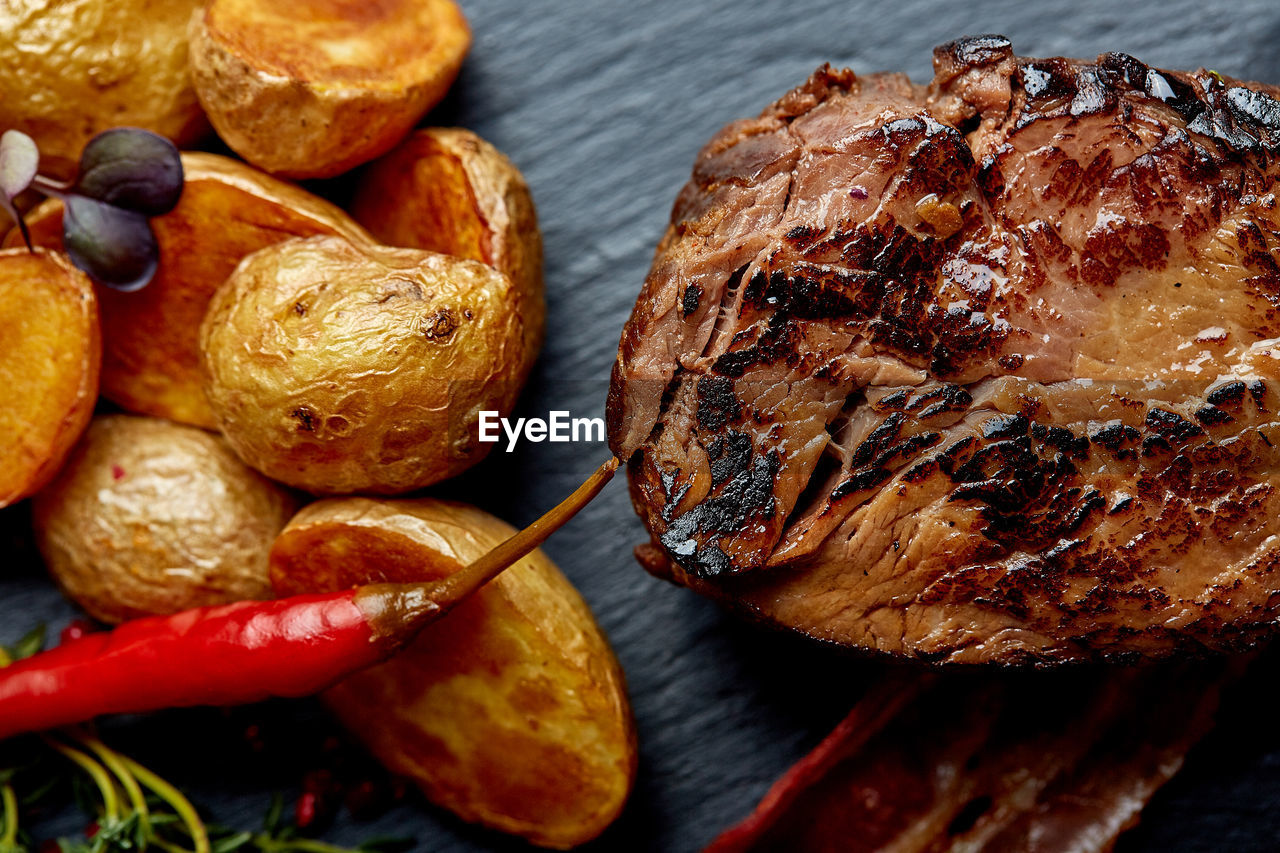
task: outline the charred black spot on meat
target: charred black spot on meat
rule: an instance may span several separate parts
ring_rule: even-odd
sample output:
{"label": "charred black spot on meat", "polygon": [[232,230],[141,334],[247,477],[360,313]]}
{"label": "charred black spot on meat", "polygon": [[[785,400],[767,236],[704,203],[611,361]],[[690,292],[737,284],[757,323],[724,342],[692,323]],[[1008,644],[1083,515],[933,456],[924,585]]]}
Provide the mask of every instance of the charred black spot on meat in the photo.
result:
{"label": "charred black spot on meat", "polygon": [[851,467],[861,467],[886,451],[892,442],[897,438],[906,419],[903,414],[895,412],[868,434],[867,438],[856,448],[851,458]]}
{"label": "charred black spot on meat", "polygon": [[906,406],[907,411],[916,413],[916,417],[922,420],[928,420],[941,415],[966,411],[971,405],[973,401],[971,394],[962,386],[950,383],[943,383],[924,393],[913,394]]}
{"label": "charred black spot on meat", "polygon": [[1196,421],[1205,426],[1216,426],[1229,423],[1235,420],[1230,414],[1215,406],[1210,405],[1199,408],[1195,414]]}
{"label": "charred black spot on meat", "polygon": [[1243,401],[1247,388],[1245,382],[1238,380],[1232,380],[1212,390],[1206,397],[1207,402],[1216,407],[1236,407]]}
{"label": "charred black spot on meat", "polygon": [[1128,459],[1136,455],[1135,445],[1141,439],[1141,435],[1137,429],[1126,424],[1120,423],[1114,423],[1103,427],[1096,431],[1091,438],[1093,442],[1107,449],[1118,459]]}
{"label": "charred black spot on meat", "polygon": [[969,36],[946,43],[935,48],[934,53],[935,57],[948,57],[957,65],[973,68],[981,68],[986,67],[1012,56],[1012,44],[1007,37],[997,34],[984,34],[975,36]]}
{"label": "charred black spot on meat", "polygon": [[838,502],[849,496],[873,489],[891,478],[894,472],[884,468],[867,466],[851,472],[831,493],[831,502]]}
{"label": "charred black spot on meat", "polygon": [[1020,414],[1012,414],[1010,415],[1001,415],[987,419],[981,426],[983,438],[989,440],[999,440],[1016,438],[1027,434],[1030,428],[1030,423],[1027,417]]}
{"label": "charred black spot on meat", "polygon": [[1204,429],[1175,413],[1161,408],[1152,408],[1147,413],[1144,424],[1149,433],[1143,439],[1142,449],[1145,456],[1158,450],[1170,450],[1192,438],[1204,435]]}
{"label": "charred black spot on meat", "polygon": [[1264,413],[1267,412],[1266,404],[1267,385],[1261,380],[1254,380],[1249,383],[1248,388],[1251,398],[1259,411]]}
{"label": "charred black spot on meat", "polygon": [[1078,436],[1069,429],[1054,425],[1047,425],[1040,423],[1032,423],[1031,428],[1031,434],[1034,438],[1058,449],[1077,459],[1087,458],[1090,444],[1088,437],[1083,435]]}
{"label": "charred black spot on meat", "polygon": [[744,433],[731,430],[725,436],[716,438],[707,448],[711,466],[712,486],[719,486],[731,478],[745,472],[749,468],[752,452],[751,438]]}
{"label": "charred black spot on meat", "polygon": [[751,366],[772,364],[780,361],[785,363],[795,359],[801,330],[793,319],[782,313],[774,313],[770,317],[765,329],[752,344],[742,349],[729,351],[720,356],[712,366],[713,372],[723,377],[741,377]]}
{"label": "charred black spot on meat", "polygon": [[912,392],[906,388],[892,393],[883,397],[872,406],[879,413],[884,413],[904,410],[907,405],[908,400],[911,398]]}
{"label": "charred black spot on meat", "polygon": [[713,494],[691,509],[672,520],[659,539],[678,564],[698,577],[713,577],[739,569],[718,544],[720,536],[738,534],[750,521],[772,517],[776,511],[776,501],[773,492],[775,478],[780,466],[780,459],[776,451],[753,455],[749,437],[741,436],[747,440],[747,454],[740,454],[731,432],[720,457],[727,459],[727,477]]}
{"label": "charred black spot on meat", "polygon": [[697,379],[697,422],[702,429],[714,432],[721,430],[728,424],[738,421],[742,417],[741,404],[735,394],[733,380],[725,377],[705,375]]}
{"label": "charred black spot on meat", "polygon": [[700,304],[702,293],[700,286],[695,283],[691,283],[686,288],[682,298],[681,309],[684,317],[688,317],[697,311]]}

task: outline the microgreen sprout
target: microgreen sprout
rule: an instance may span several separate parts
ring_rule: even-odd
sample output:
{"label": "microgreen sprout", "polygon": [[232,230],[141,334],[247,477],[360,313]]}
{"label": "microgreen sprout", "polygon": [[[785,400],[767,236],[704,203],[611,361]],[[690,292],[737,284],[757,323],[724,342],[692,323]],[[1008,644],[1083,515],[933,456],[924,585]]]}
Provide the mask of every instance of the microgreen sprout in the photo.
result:
{"label": "microgreen sprout", "polygon": [[148,218],[169,212],[177,203],[184,185],[180,154],[169,140],[144,129],[125,127],[104,131],[91,139],[82,152],[76,177],[70,182],[60,182],[38,174],[39,152],[31,136],[12,129],[0,136],[0,205],[15,221],[29,250],[33,248],[29,231],[15,199],[29,189],[64,202],[63,245],[73,263],[99,283],[123,291],[134,291],[149,283],[157,267],[160,252]]}

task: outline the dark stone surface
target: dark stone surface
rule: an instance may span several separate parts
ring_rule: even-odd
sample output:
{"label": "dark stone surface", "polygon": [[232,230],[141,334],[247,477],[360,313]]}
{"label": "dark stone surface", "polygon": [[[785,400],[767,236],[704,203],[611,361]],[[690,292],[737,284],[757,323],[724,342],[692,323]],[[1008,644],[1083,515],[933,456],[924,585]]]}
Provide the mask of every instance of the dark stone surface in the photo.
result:
{"label": "dark stone surface", "polygon": [[[476,40],[458,85],[431,121],[470,126],[510,155],[531,181],[547,245],[548,346],[522,404],[522,415],[564,408],[578,416],[599,415],[619,329],[628,314],[675,196],[701,143],[728,120],[752,114],[826,60],[862,71],[897,69],[926,80],[933,45],[963,34],[999,31],[1011,37],[1018,53],[1091,55],[1117,49],[1166,68],[1206,66],[1246,78],[1280,83],[1280,6],[1264,0],[1227,6],[1206,2],[950,3],[901,0],[895,3],[719,0],[541,0],[463,0]],[[875,672],[875,666],[741,624],[709,602],[648,577],[630,556],[643,534],[618,483],[546,547],[592,605],[628,672],[641,743],[641,771],[625,816],[592,850],[695,851],[749,810],[772,781],[826,732]],[[1280,706],[1263,671],[1232,693],[1218,730],[1194,752],[1185,771],[1154,801],[1141,827],[1122,842],[1126,851],[1275,850],[1280,841],[1280,740],[1275,723]],[[249,826],[259,819],[273,789],[291,793],[301,773],[288,759],[256,759],[216,746],[243,719],[195,710],[115,723],[106,732],[188,788],[223,822]],[[512,454],[500,453],[442,493],[467,497],[515,523],[527,522],[577,484],[606,454],[603,445],[525,444]],[[519,845],[420,804],[399,807],[370,824],[343,819],[324,836],[339,844],[386,832],[416,836],[423,851],[517,850]],[[58,628],[73,615],[14,537],[0,538],[0,642],[10,642],[37,620]],[[304,765],[324,718],[311,703],[277,703],[262,711]],[[1,528],[22,528],[22,507],[0,513]],[[79,820],[68,817],[47,826],[71,832]]]}

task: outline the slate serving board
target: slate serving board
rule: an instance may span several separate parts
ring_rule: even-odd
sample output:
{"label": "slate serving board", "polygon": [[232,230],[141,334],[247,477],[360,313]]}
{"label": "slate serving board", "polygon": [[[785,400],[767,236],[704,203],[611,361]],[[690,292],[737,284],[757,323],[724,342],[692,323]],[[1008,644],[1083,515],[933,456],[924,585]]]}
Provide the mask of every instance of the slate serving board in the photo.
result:
{"label": "slate serving board", "polygon": [[[1089,55],[1120,49],[1155,65],[1176,68],[1205,66],[1247,79],[1280,82],[1280,5],[1261,0],[1233,5],[1204,2],[965,3],[898,0],[894,3],[738,0],[540,0],[463,0],[476,40],[457,85],[430,123],[464,125],[492,141],[522,168],[534,190],[545,241],[549,311],[547,347],[517,414],[542,416],[554,409],[599,416],[618,338],[674,199],[703,140],[730,119],[753,114],[826,60],[861,72],[893,68],[927,80],[932,46],[963,34],[1001,32],[1025,55]],[[709,602],[648,577],[631,558],[631,547],[644,538],[621,484],[616,484],[546,548],[582,592],[608,633],[627,671],[640,737],[641,763],[636,789],[625,815],[591,850],[695,851],[747,812],[778,775],[822,737],[876,672],[876,666],[740,623]],[[1217,730],[1196,749],[1183,772],[1157,798],[1120,847],[1128,851],[1280,850],[1280,702],[1264,664],[1228,695]],[[295,796],[300,774],[289,750],[304,764],[326,718],[312,702],[279,703],[260,711],[288,742],[264,759],[217,747],[240,718],[200,710],[111,723],[106,734],[184,786],[222,822],[253,826],[274,789]],[[439,493],[469,499],[520,525],[565,495],[607,454],[602,444],[525,444],[512,454],[500,453]],[[11,642],[38,620],[58,628],[75,615],[43,576],[23,534],[25,507],[0,512],[0,642]],[[418,801],[365,823],[341,816],[323,837],[341,844],[384,833],[413,835],[422,851],[520,850],[508,838],[468,826]],[[45,822],[45,831],[76,832],[81,819],[67,815]]]}

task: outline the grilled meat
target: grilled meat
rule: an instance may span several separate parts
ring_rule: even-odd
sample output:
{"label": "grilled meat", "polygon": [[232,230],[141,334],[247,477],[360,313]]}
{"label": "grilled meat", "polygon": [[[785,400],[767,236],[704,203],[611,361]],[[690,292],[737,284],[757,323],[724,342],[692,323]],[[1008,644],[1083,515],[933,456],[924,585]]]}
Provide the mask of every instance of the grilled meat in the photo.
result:
{"label": "grilled meat", "polygon": [[1104,656],[1161,656],[1181,648],[1240,648],[1273,631],[1280,608],[1280,216],[1274,187],[1280,172],[1280,105],[1274,87],[1236,82],[1210,71],[1170,73],[1113,52],[1093,61],[1017,58],[1005,38],[987,35],[936,48],[935,79],[923,88],[896,74],[859,76],[825,66],[758,116],[726,126],[700,152],[621,341],[607,406],[611,447],[628,465],[634,504],[653,537],[637,554],[650,569],[779,624],[847,646],[954,662],[1053,661]]}

